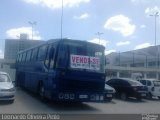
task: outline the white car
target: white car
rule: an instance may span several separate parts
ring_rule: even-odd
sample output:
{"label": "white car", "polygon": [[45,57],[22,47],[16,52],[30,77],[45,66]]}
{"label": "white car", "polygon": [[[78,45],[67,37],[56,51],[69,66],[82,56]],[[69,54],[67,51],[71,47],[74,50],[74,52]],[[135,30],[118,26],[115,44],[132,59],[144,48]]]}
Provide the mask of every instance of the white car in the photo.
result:
{"label": "white car", "polygon": [[160,80],[152,79],[144,79],[140,80],[137,81],[139,81],[144,85],[146,85],[148,89],[148,91],[147,98],[152,99],[153,96],[158,97],[160,100]]}
{"label": "white car", "polygon": [[0,72],[0,100],[8,100],[12,102],[14,102],[15,92],[15,86],[14,86],[12,81],[9,75],[8,74],[4,72]]}

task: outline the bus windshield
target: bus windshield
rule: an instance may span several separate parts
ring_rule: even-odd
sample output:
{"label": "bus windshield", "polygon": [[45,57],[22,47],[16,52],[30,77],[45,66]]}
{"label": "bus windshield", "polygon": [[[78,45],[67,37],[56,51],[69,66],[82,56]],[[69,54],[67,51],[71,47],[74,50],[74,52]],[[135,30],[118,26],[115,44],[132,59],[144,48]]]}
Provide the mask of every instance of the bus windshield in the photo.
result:
{"label": "bus windshield", "polygon": [[72,69],[85,70],[90,71],[99,72],[103,73],[104,71],[104,48],[102,46],[86,42],[78,42],[74,41],[76,42],[67,42],[65,43],[67,46],[69,53],[69,68]]}

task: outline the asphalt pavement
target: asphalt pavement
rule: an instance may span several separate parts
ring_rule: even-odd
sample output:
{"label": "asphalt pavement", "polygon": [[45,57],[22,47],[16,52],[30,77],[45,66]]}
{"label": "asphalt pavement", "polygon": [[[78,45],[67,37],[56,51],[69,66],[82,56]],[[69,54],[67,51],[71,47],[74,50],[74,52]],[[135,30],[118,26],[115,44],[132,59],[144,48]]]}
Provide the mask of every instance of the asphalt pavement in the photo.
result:
{"label": "asphalt pavement", "polygon": [[0,101],[0,113],[49,113],[68,114],[132,114],[155,113],[160,113],[160,100],[158,99],[148,100],[144,99],[141,101],[131,98],[126,101],[123,101],[118,99],[114,99],[110,102],[100,103],[80,103],[74,104],[70,103],[66,103],[60,102],[62,103],[53,102],[49,101],[43,102],[35,95],[29,92],[27,92],[19,88],[18,88],[16,92],[16,95],[14,103],[10,103],[9,101]]}

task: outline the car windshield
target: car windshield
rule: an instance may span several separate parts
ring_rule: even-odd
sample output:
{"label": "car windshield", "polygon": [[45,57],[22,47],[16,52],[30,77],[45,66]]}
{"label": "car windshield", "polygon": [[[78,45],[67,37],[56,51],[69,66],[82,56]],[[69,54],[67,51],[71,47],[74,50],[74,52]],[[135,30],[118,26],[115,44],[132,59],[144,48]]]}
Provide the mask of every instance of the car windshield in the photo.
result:
{"label": "car windshield", "polygon": [[139,83],[141,82],[130,80],[127,81],[133,86],[141,86],[143,84]]}
{"label": "car windshield", "polygon": [[160,86],[160,81],[153,81],[155,87],[156,86]]}
{"label": "car windshield", "polygon": [[10,82],[10,80],[8,76],[4,74],[0,74],[0,82]]}

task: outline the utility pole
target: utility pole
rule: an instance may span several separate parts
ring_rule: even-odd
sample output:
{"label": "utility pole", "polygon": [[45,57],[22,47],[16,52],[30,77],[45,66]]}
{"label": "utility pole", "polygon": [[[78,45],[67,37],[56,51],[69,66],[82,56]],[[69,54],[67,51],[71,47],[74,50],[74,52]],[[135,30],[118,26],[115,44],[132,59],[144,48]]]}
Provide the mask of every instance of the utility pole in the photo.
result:
{"label": "utility pole", "polygon": [[149,15],[152,16],[155,18],[155,47],[156,45],[156,41],[157,43],[156,38],[156,34],[157,30],[156,32],[157,28],[156,26],[157,24],[157,17],[159,16],[159,12],[157,11],[156,13],[152,14]]}
{"label": "utility pole", "polygon": [[62,3],[61,8],[61,39],[62,41],[63,33],[63,0],[60,2]]}
{"label": "utility pole", "polygon": [[96,35],[98,35],[99,41],[99,45],[100,43],[100,37],[103,33],[104,35],[104,33],[97,32]]}
{"label": "utility pole", "polygon": [[33,26],[37,24],[37,22],[36,21],[30,22],[32,21],[27,22],[31,25],[32,29],[32,41],[33,39]]}

